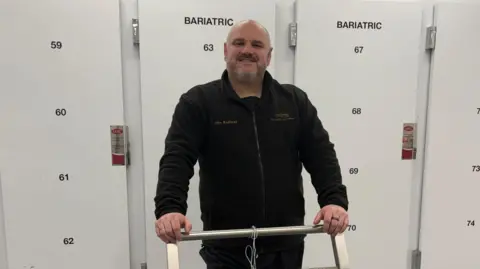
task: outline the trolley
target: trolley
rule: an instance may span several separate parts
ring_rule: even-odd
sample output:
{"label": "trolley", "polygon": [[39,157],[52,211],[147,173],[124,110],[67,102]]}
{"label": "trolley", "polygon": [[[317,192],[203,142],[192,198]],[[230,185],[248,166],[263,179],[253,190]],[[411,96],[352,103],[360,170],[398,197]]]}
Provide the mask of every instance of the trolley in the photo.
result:
{"label": "trolley", "polygon": [[[251,237],[272,236],[281,235],[310,234],[325,233],[323,230],[323,225],[316,225],[312,226],[293,226],[281,227],[263,228],[241,229],[219,230],[210,231],[192,232],[189,234],[182,233],[181,241],[189,241],[215,239],[221,239],[247,237]],[[345,241],[344,234],[340,234],[335,236],[330,236],[332,245],[335,263],[335,267],[327,267],[321,269],[349,269],[349,261],[347,249]],[[167,243],[167,269],[180,269],[178,243]]]}

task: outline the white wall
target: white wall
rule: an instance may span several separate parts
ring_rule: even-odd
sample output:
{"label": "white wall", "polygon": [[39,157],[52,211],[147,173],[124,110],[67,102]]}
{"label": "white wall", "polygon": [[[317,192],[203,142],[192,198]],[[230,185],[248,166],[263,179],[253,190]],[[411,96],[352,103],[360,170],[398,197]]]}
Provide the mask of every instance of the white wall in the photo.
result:
{"label": "white wall", "polygon": [[[128,173],[128,196],[130,228],[131,256],[131,269],[140,269],[140,264],[146,261],[145,218],[145,201],[150,199],[153,204],[153,198],[145,197],[144,190],[144,179],[143,166],[141,105],[139,56],[138,49],[132,44],[132,35],[131,18],[137,18],[137,0],[120,0],[122,29],[122,55],[125,103],[125,119],[130,131],[131,164]],[[277,29],[274,52],[275,50],[276,63],[275,70],[277,79],[282,82],[287,83],[293,82],[293,69],[294,51],[288,47],[288,24],[293,21],[294,16],[293,9],[293,0],[278,0]],[[411,211],[413,216],[418,216],[412,219],[412,230],[418,230],[423,161],[424,129],[426,117],[425,113],[419,113],[417,121],[419,129],[418,153],[414,176],[414,186],[412,190],[414,198]],[[425,53],[421,61],[421,77],[426,79],[419,81],[419,88],[426,89],[428,85],[429,62],[430,62],[429,54]],[[0,268],[6,268],[6,251],[4,241],[2,213],[0,204]],[[425,8],[424,17],[424,26],[432,25],[432,1],[424,1]],[[426,91],[419,91],[417,103],[419,107],[425,107],[427,98]],[[411,242],[411,248],[415,249],[418,245],[418,234],[412,233]],[[444,230],[448,231],[448,224]]]}

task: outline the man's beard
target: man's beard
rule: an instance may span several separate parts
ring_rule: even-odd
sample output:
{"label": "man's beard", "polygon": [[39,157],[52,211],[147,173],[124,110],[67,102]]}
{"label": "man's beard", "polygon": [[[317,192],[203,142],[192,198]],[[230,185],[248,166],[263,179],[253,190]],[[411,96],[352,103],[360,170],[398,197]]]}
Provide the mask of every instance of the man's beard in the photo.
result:
{"label": "man's beard", "polygon": [[258,73],[256,72],[248,72],[236,71],[235,69],[234,73],[237,80],[241,82],[254,82],[258,77]]}
{"label": "man's beard", "polygon": [[241,69],[237,68],[236,63],[232,63],[230,66],[230,70],[231,70],[234,76],[237,81],[245,83],[251,83],[256,81],[263,76],[263,75],[265,68],[260,65],[256,63],[256,71],[242,71]]}
{"label": "man's beard", "polygon": [[[263,76],[264,70],[265,72],[265,67],[258,64],[258,59],[255,55],[248,53],[244,53],[239,55],[236,59],[230,62],[227,62],[227,67],[228,65],[231,72],[237,81],[245,83],[250,83],[254,82]],[[242,71],[241,68],[237,68],[237,63],[243,61],[248,61],[256,65],[256,71]]]}

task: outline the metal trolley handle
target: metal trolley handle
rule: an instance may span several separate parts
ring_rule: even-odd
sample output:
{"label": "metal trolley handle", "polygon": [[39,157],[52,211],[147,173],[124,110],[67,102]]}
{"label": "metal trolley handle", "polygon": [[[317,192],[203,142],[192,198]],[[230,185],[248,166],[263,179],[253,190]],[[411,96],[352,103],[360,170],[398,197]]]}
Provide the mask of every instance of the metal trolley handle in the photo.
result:
{"label": "metal trolley handle", "polygon": [[[292,226],[267,228],[245,229],[218,230],[210,231],[192,232],[187,235],[182,233],[181,241],[191,241],[200,240],[219,239],[250,237],[255,232],[257,237],[267,236],[286,235],[312,234],[317,233],[325,233],[323,230],[323,225],[316,225],[314,226]],[[332,245],[335,262],[335,267],[328,267],[334,269],[350,269],[347,249],[345,241],[344,234],[340,234],[336,236],[331,236]],[[175,243],[167,243],[167,269],[180,269],[178,245]]]}

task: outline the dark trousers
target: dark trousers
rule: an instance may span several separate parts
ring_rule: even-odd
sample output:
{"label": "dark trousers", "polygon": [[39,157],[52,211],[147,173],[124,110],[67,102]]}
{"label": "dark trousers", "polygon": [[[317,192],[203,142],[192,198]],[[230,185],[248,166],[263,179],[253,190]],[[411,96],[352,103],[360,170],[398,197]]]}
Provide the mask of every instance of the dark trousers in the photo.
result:
{"label": "dark trousers", "polygon": [[[203,246],[199,252],[206,264],[208,269],[250,269],[251,267],[246,255],[245,248],[231,249],[208,247],[210,246]],[[304,244],[300,244],[300,245],[287,250],[269,253],[257,253],[258,255],[256,262],[257,269],[301,269],[303,260],[304,250]],[[250,257],[250,248],[247,253]]]}

